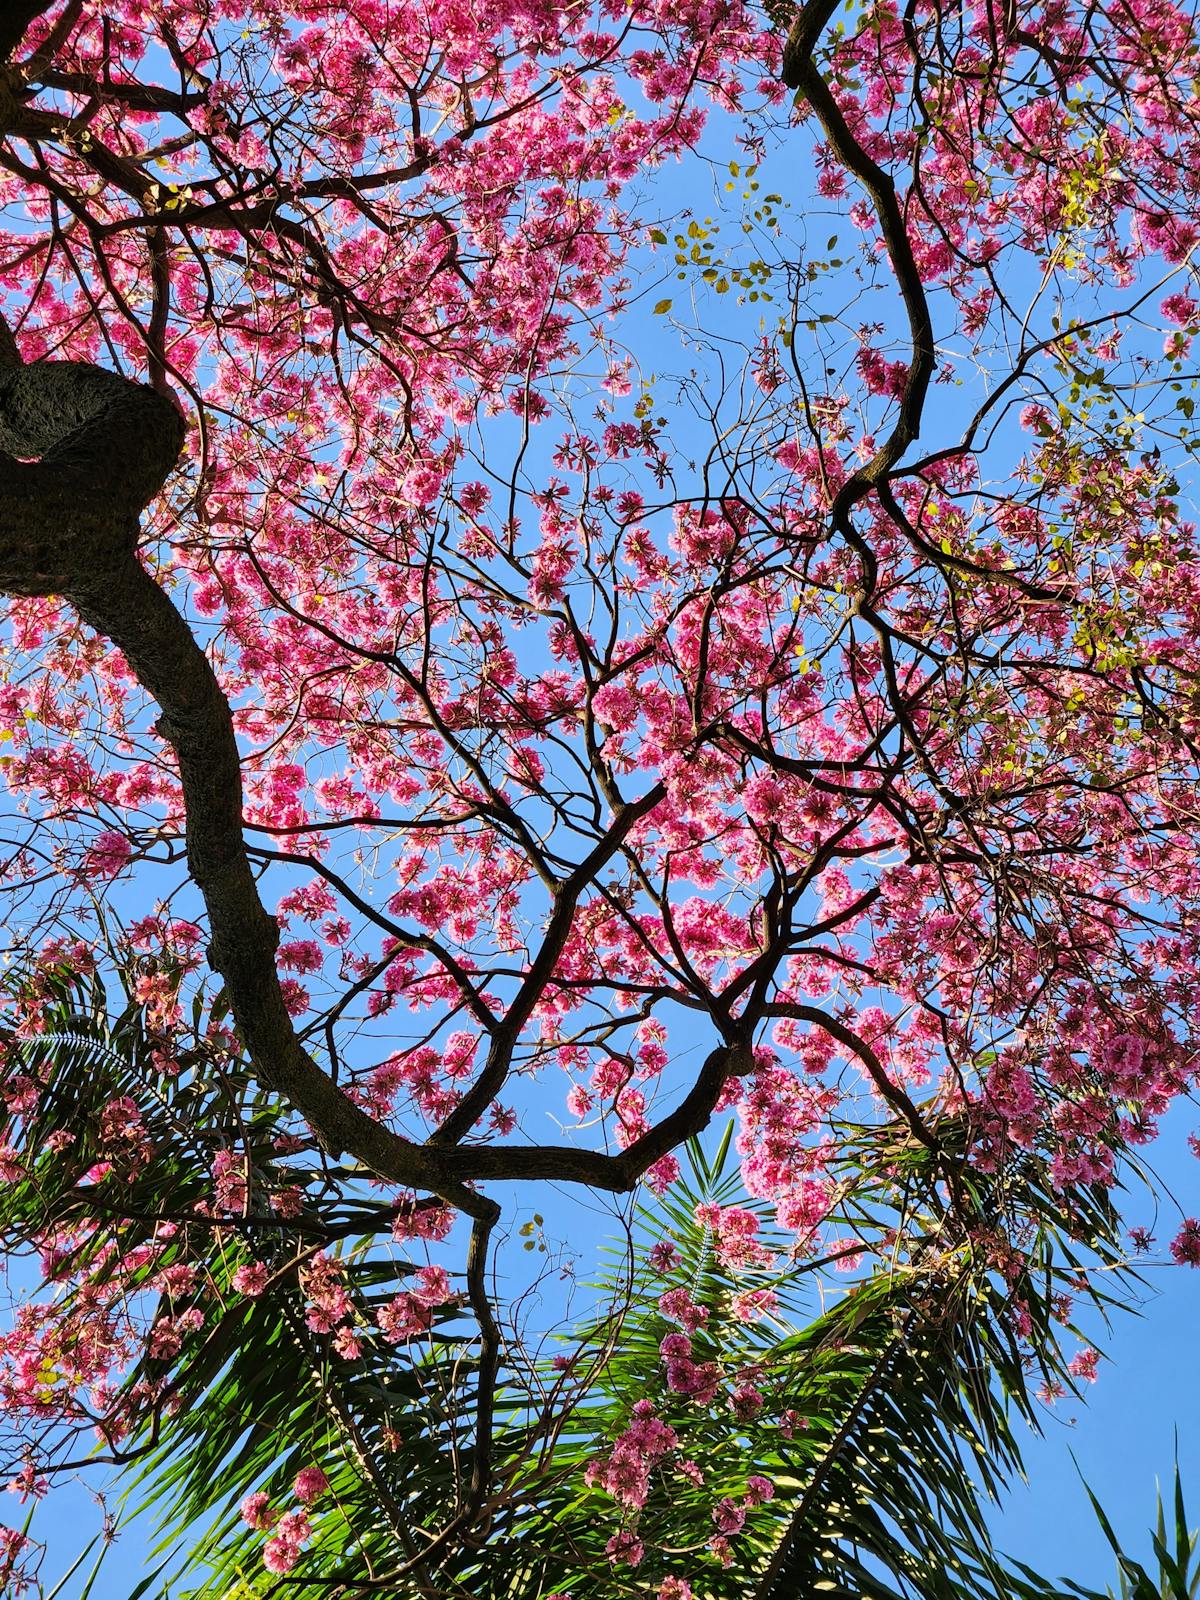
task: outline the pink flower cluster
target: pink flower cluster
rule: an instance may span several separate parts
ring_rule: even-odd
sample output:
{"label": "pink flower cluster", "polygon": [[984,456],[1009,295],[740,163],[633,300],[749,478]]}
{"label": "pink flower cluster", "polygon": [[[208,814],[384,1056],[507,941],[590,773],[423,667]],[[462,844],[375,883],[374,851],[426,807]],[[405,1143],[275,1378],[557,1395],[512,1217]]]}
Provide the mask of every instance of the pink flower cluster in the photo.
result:
{"label": "pink flower cluster", "polygon": [[269,1276],[266,1264],[259,1262],[250,1262],[239,1266],[234,1273],[231,1281],[233,1289],[242,1295],[253,1298],[259,1296],[265,1291]]}
{"label": "pink flower cluster", "polygon": [[305,1320],[308,1327],[318,1333],[329,1333],[353,1313],[353,1303],[345,1287],[343,1267],[323,1252],[318,1252],[301,1268],[300,1279],[307,1305]]}
{"label": "pink flower cluster", "polygon": [[1097,1379],[1097,1369],[1100,1357],[1098,1351],[1093,1348],[1086,1348],[1075,1355],[1068,1364],[1068,1370],[1072,1375],[1089,1383],[1094,1383]]}
{"label": "pink flower cluster", "polygon": [[678,1288],[663,1293],[658,1302],[658,1309],[665,1318],[682,1324],[688,1333],[694,1333],[709,1321],[709,1312],[707,1308],[696,1304],[686,1289]]}
{"label": "pink flower cluster", "polygon": [[757,1240],[761,1222],[755,1213],[743,1207],[735,1206],[702,1205],[697,1206],[695,1213],[697,1221],[711,1230],[717,1258],[721,1265],[735,1271],[750,1268],[764,1268],[770,1264],[771,1252]]}
{"label": "pink flower cluster", "polygon": [[425,1266],[417,1270],[415,1288],[397,1295],[378,1311],[377,1320],[382,1336],[390,1343],[397,1344],[423,1335],[432,1326],[433,1312],[437,1307],[454,1302],[457,1298],[451,1287],[448,1274],[442,1266]]}
{"label": "pink flower cluster", "polygon": [[263,1564],[267,1571],[277,1574],[285,1574],[291,1571],[298,1561],[302,1548],[312,1537],[312,1528],[307,1516],[303,1510],[292,1510],[280,1517],[271,1536],[264,1545],[262,1555]]}
{"label": "pink flower cluster", "polygon": [[666,1335],[660,1344],[660,1352],[664,1360],[667,1386],[670,1391],[692,1400],[699,1405],[709,1405],[717,1394],[721,1373],[715,1362],[697,1362],[692,1359],[692,1341],[685,1332]]}
{"label": "pink flower cluster", "polygon": [[1174,1260],[1181,1265],[1200,1266],[1200,1219],[1187,1218],[1170,1245],[1170,1252]]}
{"label": "pink flower cluster", "polygon": [[297,1565],[303,1547],[312,1537],[312,1526],[306,1511],[330,1489],[324,1472],[315,1466],[300,1469],[294,1481],[293,1492],[301,1507],[280,1515],[271,1509],[269,1493],[257,1490],[242,1501],[240,1509],[241,1519],[253,1530],[270,1534],[263,1547],[262,1558],[265,1569],[276,1574],[287,1574]]}
{"label": "pink flower cluster", "polygon": [[645,1400],[635,1403],[630,1425],[615,1441],[609,1454],[590,1463],[585,1472],[585,1480],[589,1486],[601,1488],[621,1504],[631,1508],[639,1508],[645,1504],[652,1470],[667,1455],[676,1449],[678,1440],[674,1429],[659,1420],[653,1402]]}
{"label": "pink flower cluster", "polygon": [[213,1159],[212,1173],[214,1186],[214,1203],[219,1211],[239,1215],[244,1215],[248,1203],[249,1189],[247,1174],[247,1159],[243,1154],[227,1150],[221,1150],[216,1153]]}

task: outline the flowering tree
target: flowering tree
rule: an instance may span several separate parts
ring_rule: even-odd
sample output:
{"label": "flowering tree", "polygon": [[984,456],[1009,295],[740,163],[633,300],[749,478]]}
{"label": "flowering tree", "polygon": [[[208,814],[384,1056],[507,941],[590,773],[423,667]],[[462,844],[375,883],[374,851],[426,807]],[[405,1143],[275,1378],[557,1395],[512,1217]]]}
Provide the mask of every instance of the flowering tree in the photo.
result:
{"label": "flowering tree", "polygon": [[[1096,1352],[1059,1348],[1073,1293],[1106,1298],[1090,1268],[1122,1265],[1110,1188],[1194,1072],[1200,897],[1194,850],[1200,561],[1182,501],[1194,446],[1192,257],[1200,241],[1200,46],[1191,14],[1167,0],[765,7],[729,0],[461,1],[17,0],[1,16],[0,590],[10,597],[1,692],[10,973],[4,1025],[3,1213],[19,1292],[0,1371],[11,1475],[28,1495],[90,1462],[138,1477],[178,1533],[193,1594],[774,1595],[814,1584],[954,1596],[998,1582],[962,1461],[973,1455],[991,1485],[1017,1457],[1006,1415],[1095,1372]],[[631,1245],[560,1346],[544,1350],[507,1238],[548,1259],[603,1196]],[[735,1117],[739,1177],[694,1143],[719,1113]],[[2,1547],[11,1587],[39,1581],[37,1544],[15,1529]],[[849,1263],[855,1290],[815,1321],[806,1286]],[[1200,1222],[1181,1218],[1170,1252],[1200,1261]],[[864,1467],[876,1436],[917,1442]]]}

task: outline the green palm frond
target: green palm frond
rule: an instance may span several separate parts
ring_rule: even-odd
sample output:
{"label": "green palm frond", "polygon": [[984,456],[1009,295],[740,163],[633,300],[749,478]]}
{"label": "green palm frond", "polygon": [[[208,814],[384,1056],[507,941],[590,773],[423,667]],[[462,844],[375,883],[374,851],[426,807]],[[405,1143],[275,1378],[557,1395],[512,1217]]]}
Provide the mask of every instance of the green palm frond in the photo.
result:
{"label": "green palm frond", "polygon": [[[186,1406],[141,1457],[129,1493],[131,1507],[157,1515],[163,1551],[170,1551],[175,1594],[213,1600],[234,1590],[249,1596],[269,1593],[277,1580],[262,1567],[263,1535],[246,1527],[237,1514],[240,1500],[252,1490],[265,1489],[278,1509],[287,1509],[291,1481],[301,1468],[316,1465],[324,1471],[331,1489],[310,1512],[315,1538],[301,1570],[306,1584],[323,1593],[340,1574],[358,1578],[401,1565],[422,1551],[420,1531],[450,1518],[458,1476],[454,1457],[474,1400],[468,1356],[448,1333],[441,1332],[430,1355],[419,1361],[342,1362],[307,1328],[295,1298],[282,1291],[239,1306],[185,1372]],[[408,1593],[424,1593],[419,1561]],[[375,1298],[359,1284],[365,1306]]]}
{"label": "green palm frond", "polygon": [[[832,1341],[842,1349],[827,1392],[830,1424],[841,1419],[811,1467],[786,1531],[753,1591],[754,1600],[784,1600],[803,1592],[869,1600],[974,1600],[1006,1592],[1007,1580],[987,1535],[986,1512],[1022,1465],[1014,1418],[1039,1428],[1036,1382],[1071,1387],[1056,1320],[1067,1289],[1104,1314],[1128,1301],[1132,1278],[1117,1248],[1119,1219],[1110,1196],[1099,1187],[1058,1195],[1036,1157],[1011,1165],[1001,1181],[961,1165],[956,1178],[971,1226],[936,1203],[928,1152],[889,1129],[860,1136],[861,1180],[852,1186],[858,1224],[886,1212],[887,1182],[907,1184],[910,1248],[903,1272],[878,1268],[833,1315],[851,1320],[852,1334]],[[1004,1276],[988,1253],[992,1240],[1020,1239],[1023,1251]],[[819,1371],[816,1325],[793,1341],[804,1373]],[[959,1120],[935,1124],[946,1153],[969,1132]]]}
{"label": "green palm frond", "polygon": [[[388,1208],[344,1178],[336,1215],[301,1158],[287,1172],[313,1200],[289,1226],[235,1217],[156,1236],[162,1216],[192,1217],[211,1195],[213,1150],[229,1137],[265,1166],[287,1117],[228,1060],[211,1073],[200,1055],[164,1077],[133,1002],[113,1018],[96,983],[66,976],[44,1009],[45,1035],[20,1045],[50,1085],[27,1139],[27,1178],[0,1189],[0,1223],[30,1239],[47,1224],[78,1233],[74,1265],[107,1271],[98,1222],[107,1203],[104,1185],[85,1181],[101,1151],[91,1132],[100,1108],[120,1094],[135,1097],[154,1145],[153,1160],[123,1185],[113,1210],[126,1253],[155,1240],[154,1272],[187,1260],[206,1281],[205,1316],[171,1364],[145,1357],[126,1377],[130,1429],[119,1442],[129,1513],[151,1516],[159,1530],[148,1600],[259,1600],[283,1591],[262,1560],[264,1536],[239,1518],[239,1500],[258,1489],[284,1510],[298,1469],[320,1466],[331,1489],[311,1511],[314,1538],[284,1586],[289,1594],[492,1600],[616,1600],[654,1595],[664,1576],[686,1577],[705,1600],[1043,1600],[1057,1592],[997,1558],[986,1530],[987,1507],[1021,1467],[1015,1422],[1038,1423],[1037,1385],[1071,1385],[1060,1343],[1067,1292],[1104,1316],[1129,1299],[1113,1198],[1100,1188],[1058,1193],[1035,1155],[1017,1157],[996,1177],[967,1162],[969,1120],[926,1113],[939,1138],[935,1153],[898,1125],[840,1130],[832,1227],[861,1242],[866,1266],[827,1281],[744,1191],[728,1128],[714,1148],[691,1142],[683,1175],[660,1200],[646,1195],[594,1286],[596,1313],[562,1335],[558,1363],[508,1348],[496,1398],[493,1483],[485,1521],[464,1538],[436,1538],[460,1514],[475,1422],[478,1376],[474,1328],[450,1309],[418,1347],[392,1349],[369,1331],[412,1269],[386,1243]],[[647,1481],[645,1505],[622,1507],[587,1477],[647,1398],[678,1441]],[[309,1324],[294,1264],[324,1239],[341,1264],[364,1342],[361,1358],[344,1361]],[[666,1386],[660,1344],[678,1325],[662,1313],[661,1295],[682,1288],[707,1317],[693,1335],[693,1359],[719,1373],[717,1403],[697,1403]],[[711,1205],[755,1210],[772,1256],[762,1267],[724,1266],[698,1210]],[[746,1509],[726,1566],[711,1553],[715,1505],[727,1497]],[[249,1252],[273,1271],[269,1290],[255,1299],[232,1291],[233,1273]],[[1140,1568],[1122,1564],[1127,1600],[1197,1600],[1197,1588],[1145,1588]],[[621,1528],[646,1538],[642,1566],[613,1564],[605,1546]],[[755,1322],[734,1315],[735,1296],[761,1288],[774,1294],[773,1313]],[[150,1268],[131,1282],[153,1318],[156,1291]],[[1190,1572],[1196,1549],[1177,1544],[1167,1576]],[[746,1502],[750,1474],[769,1480],[771,1500]],[[67,1157],[45,1152],[59,1131],[74,1135]],[[652,1268],[650,1249],[669,1241],[673,1264]],[[760,1401],[730,1408],[741,1381]]]}
{"label": "green palm frond", "polygon": [[1157,1569],[1150,1569],[1127,1553],[1097,1496],[1085,1485],[1091,1504],[1106,1541],[1115,1555],[1118,1569],[1116,1585],[1101,1593],[1065,1579],[1052,1582],[1022,1563],[1014,1562],[1010,1580],[1012,1600],[1196,1600],[1200,1593],[1200,1530],[1189,1529],[1179,1466],[1176,1462],[1172,1500],[1172,1525],[1169,1532],[1161,1490],[1158,1496],[1156,1524],[1150,1538]]}
{"label": "green palm frond", "polygon": [[[483,1600],[514,1600],[569,1591],[574,1600],[654,1593],[662,1575],[686,1576],[708,1600],[786,1600],[809,1594],[860,1600],[987,1600],[1007,1594],[1007,1578],[988,1537],[987,1508],[1022,1466],[1014,1419],[1038,1425],[1037,1383],[1071,1384],[1055,1318],[1068,1285],[1104,1312],[1125,1301],[1116,1211],[1101,1189],[1058,1196],[1033,1158],[1000,1181],[962,1168],[957,1176],[974,1228],[946,1212],[929,1151],[889,1128],[847,1140],[843,1221],[865,1239],[883,1240],[897,1224],[897,1193],[903,1193],[903,1244],[875,1253],[873,1270],[814,1318],[811,1264],[795,1263],[775,1277],[725,1273],[695,1212],[700,1203],[751,1205],[729,1160],[729,1134],[713,1156],[693,1142],[686,1177],[639,1210],[632,1247],[597,1287],[618,1313],[566,1336],[575,1361],[593,1360],[585,1393],[557,1426],[552,1453],[525,1507],[515,1503],[471,1573],[471,1590]],[[648,1397],[679,1436],[679,1451],[703,1464],[703,1486],[665,1472],[654,1476],[644,1508],[625,1520],[661,1549],[634,1572],[608,1563],[603,1545],[622,1524],[618,1506],[584,1481],[584,1471],[627,1425],[634,1403]],[[767,1403],[760,1415],[740,1421],[666,1392],[658,1344],[673,1327],[657,1310],[660,1293],[680,1286],[710,1313],[695,1350],[729,1372],[752,1366]],[[751,1472],[770,1479],[775,1498],[753,1509],[732,1544],[737,1560],[727,1569],[707,1555],[714,1501],[741,1492]],[[729,1317],[732,1294],[762,1281],[780,1291],[780,1320],[742,1325]],[[677,1266],[654,1280],[643,1265],[648,1246],[665,1234],[680,1252]],[[991,1249],[1012,1234],[1023,1239],[1019,1270],[999,1274]],[[970,1136],[962,1119],[939,1129],[945,1151]],[[1014,1329],[1018,1304],[1027,1339]]]}
{"label": "green palm frond", "polygon": [[[314,1535],[303,1572],[320,1594],[343,1572],[357,1578],[412,1563],[411,1594],[432,1593],[421,1558],[430,1534],[455,1516],[474,1427],[476,1375],[472,1346],[453,1307],[438,1316],[428,1337],[410,1348],[389,1346],[369,1332],[379,1311],[416,1269],[390,1248],[391,1206],[345,1184],[337,1207],[303,1208],[291,1224],[272,1217],[210,1217],[213,1153],[236,1142],[254,1166],[271,1159],[272,1140],[288,1126],[280,1108],[225,1059],[218,1077],[199,1056],[162,1072],[133,1001],[114,1016],[100,983],[66,972],[39,976],[41,1033],[8,1038],[9,1051],[43,1084],[36,1112],[23,1126],[24,1176],[0,1188],[0,1220],[10,1239],[71,1238],[54,1293],[67,1306],[74,1272],[94,1288],[120,1269],[131,1316],[148,1329],[161,1314],[203,1308],[203,1318],[168,1361],[147,1351],[127,1375],[117,1401],[129,1420],[126,1431],[96,1453],[121,1468],[127,1521],[140,1517],[157,1527],[158,1576],[145,1593],[212,1600],[272,1593],[279,1580],[262,1565],[263,1536],[238,1517],[245,1494],[264,1489],[280,1511],[294,1505],[290,1484],[301,1467],[320,1466],[331,1487],[311,1513]],[[365,1339],[361,1360],[343,1360],[309,1325],[295,1267],[328,1238]],[[152,1151],[131,1174],[92,1176],[104,1153],[97,1132],[103,1108],[122,1096],[135,1103]],[[251,1256],[270,1267],[272,1284],[259,1298],[232,1289],[235,1269]],[[193,1269],[204,1296],[163,1293],[162,1274],[177,1264]],[[286,1174],[306,1194],[322,1180],[294,1159]]]}

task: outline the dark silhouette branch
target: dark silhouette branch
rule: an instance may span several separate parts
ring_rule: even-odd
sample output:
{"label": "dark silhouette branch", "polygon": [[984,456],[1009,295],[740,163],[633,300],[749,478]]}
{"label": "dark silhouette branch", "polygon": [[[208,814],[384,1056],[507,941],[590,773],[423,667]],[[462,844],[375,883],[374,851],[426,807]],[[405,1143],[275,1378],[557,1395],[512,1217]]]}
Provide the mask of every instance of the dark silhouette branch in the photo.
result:
{"label": "dark silhouette branch", "polygon": [[5,0],[5,4],[0,8],[0,62],[7,62],[19,46],[30,24],[51,8],[50,0]]}
{"label": "dark silhouette branch", "polygon": [[852,132],[834,96],[814,62],[814,52],[821,35],[836,9],[836,0],[822,0],[801,8],[784,47],[782,77],[785,85],[800,92],[810,104],[831,147],[846,169],[857,177],[870,198],[903,301],[908,324],[910,349],[909,368],[899,404],[899,414],[888,437],[871,459],[849,476],[835,500],[831,518],[839,528],[852,507],[891,472],[907,448],[919,435],[925,401],[936,367],[936,352],[928,302],[906,228],[894,181],[869,155]]}

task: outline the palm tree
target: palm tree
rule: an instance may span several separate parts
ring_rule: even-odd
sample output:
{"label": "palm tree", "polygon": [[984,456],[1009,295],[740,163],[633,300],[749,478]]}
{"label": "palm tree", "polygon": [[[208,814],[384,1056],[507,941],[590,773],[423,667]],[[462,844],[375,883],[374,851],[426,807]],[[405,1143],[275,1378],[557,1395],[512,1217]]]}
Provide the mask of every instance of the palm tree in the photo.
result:
{"label": "palm tree", "polygon": [[[379,1314],[417,1270],[390,1245],[393,1208],[353,1175],[321,1164],[306,1145],[277,1149],[288,1111],[255,1088],[231,1046],[193,1016],[193,1045],[167,1064],[132,997],[114,1017],[100,982],[63,971],[38,976],[42,1033],[7,1044],[48,1086],[25,1132],[26,1176],[0,1190],[0,1221],[10,1242],[69,1238],[69,1272],[59,1272],[60,1309],[116,1273],[143,1326],[185,1329],[169,1362],[146,1342],[112,1409],[126,1427],[93,1457],[117,1470],[131,1510],[157,1525],[156,1566],[136,1590],[138,1600],[243,1600],[275,1594],[541,1600],[654,1596],[669,1578],[712,1600],[826,1595],[832,1600],[1039,1600],[1060,1592],[992,1550],[985,1513],[1021,1464],[1017,1424],[1039,1425],[1038,1387],[1071,1386],[1060,1318],[1067,1293],[1108,1313],[1137,1283],[1118,1246],[1119,1219],[1109,1193],[1096,1187],[1056,1193],[1037,1153],[1019,1153],[996,1175],[967,1162],[970,1119],[922,1108],[937,1140],[924,1145],[902,1124],[841,1129],[836,1217],[863,1263],[831,1281],[827,1259],[795,1256],[742,1186],[728,1129],[715,1147],[689,1144],[684,1175],[659,1200],[646,1192],[593,1288],[593,1310],[545,1353],[506,1341],[488,1443],[489,1493],[481,1515],[464,1516],[469,1462],[479,1446],[479,1343],[454,1305],[441,1308],[420,1343],[390,1344],[378,1336]],[[239,1502],[256,1491],[278,1510],[302,1468],[318,1468],[330,1487],[309,1513],[313,1538],[288,1574],[263,1566],[264,1532],[239,1516]],[[248,1173],[285,1173],[302,1198],[283,1218],[249,1203],[236,1217],[211,1211],[214,1150],[237,1149]],[[134,1104],[152,1154],[117,1188],[94,1181],[98,1112],[120,1097]],[[624,1504],[597,1471],[645,1400],[673,1438]],[[338,1355],[306,1303],[304,1269],[320,1253],[335,1264],[360,1354]],[[674,1289],[696,1308],[689,1358],[718,1396],[698,1400],[665,1384],[661,1341],[680,1330],[661,1302]],[[727,1266],[705,1218],[732,1204],[756,1213],[771,1255],[756,1266]],[[1162,1595],[1179,1600],[1195,1543],[1178,1545]],[[236,1293],[234,1275],[251,1260],[266,1270],[262,1294]],[[1161,1594],[1133,1563],[1122,1565],[1129,1600]],[[79,1446],[61,1420],[42,1442],[62,1460]],[[757,1321],[736,1315],[748,1294],[772,1307]],[[645,1546],[637,1566],[619,1560],[621,1540]],[[164,1290],[172,1264],[191,1269]]]}

